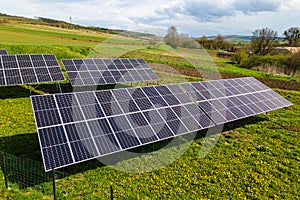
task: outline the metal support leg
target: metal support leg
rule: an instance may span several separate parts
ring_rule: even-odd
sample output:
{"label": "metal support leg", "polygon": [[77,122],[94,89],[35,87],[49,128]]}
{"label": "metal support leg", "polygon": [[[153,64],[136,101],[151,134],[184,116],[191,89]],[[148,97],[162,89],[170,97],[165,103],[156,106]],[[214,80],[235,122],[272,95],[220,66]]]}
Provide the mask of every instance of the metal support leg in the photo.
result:
{"label": "metal support leg", "polygon": [[56,188],[55,175],[55,171],[53,168],[52,172],[52,176],[53,186],[53,192],[54,200],[58,199],[56,197]]}
{"label": "metal support leg", "polygon": [[113,194],[113,186],[110,186],[110,194],[111,198],[109,199],[113,200],[114,199]]}

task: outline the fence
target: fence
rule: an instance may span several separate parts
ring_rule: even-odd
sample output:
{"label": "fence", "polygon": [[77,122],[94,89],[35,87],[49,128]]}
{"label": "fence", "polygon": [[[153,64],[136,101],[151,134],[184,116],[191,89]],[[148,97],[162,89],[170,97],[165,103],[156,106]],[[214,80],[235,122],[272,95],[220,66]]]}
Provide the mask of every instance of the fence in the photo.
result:
{"label": "fence", "polygon": [[[4,174],[5,181],[6,187],[10,186],[12,186],[8,184],[11,183],[15,186],[20,187],[18,188],[22,189],[35,186],[45,182],[48,182],[52,180],[52,173],[46,173],[44,170],[43,165],[39,162],[26,158],[17,157],[17,156],[8,153],[2,152],[1,166]],[[59,171],[55,171],[55,178],[58,179],[63,178],[67,176],[69,176],[69,174],[64,172]]]}
{"label": "fence", "polygon": [[[34,160],[27,158],[18,157],[14,155],[4,152],[2,152],[0,162],[2,170],[4,175],[5,183],[6,188],[12,187],[16,187],[20,189],[24,189],[36,186],[45,183],[53,182],[53,178],[54,176],[55,180],[64,178],[70,176],[71,174],[64,172],[55,170],[55,174],[53,175],[53,172],[45,172],[44,169],[43,164]],[[108,199],[119,199],[120,196],[116,189],[123,191],[121,187],[108,186],[101,188],[105,194],[104,196]],[[63,191],[58,191],[58,193],[63,193]],[[57,195],[53,193],[55,199]],[[52,189],[54,193],[55,188]],[[74,183],[69,183],[72,184]],[[55,187],[55,183],[54,186]]]}
{"label": "fence", "polygon": [[[25,189],[30,187],[34,187],[44,183],[48,183],[48,184],[53,182],[53,177],[57,180],[71,176],[71,174],[64,172],[55,170],[54,177],[52,172],[45,172],[44,169],[43,164],[34,160],[27,158],[18,157],[14,155],[8,153],[2,152],[0,162],[4,176],[6,188],[12,188],[16,187],[20,189]],[[103,192],[103,199],[146,199],[151,198],[148,196],[153,196],[150,191],[145,191],[145,188],[135,188],[134,191],[130,191],[133,189],[129,186],[124,186],[116,184],[116,185],[98,188],[94,189],[97,190],[101,189]],[[45,195],[52,195],[56,196],[50,188],[50,191],[47,191]],[[62,196],[64,192],[61,187],[58,188],[62,189],[58,191],[58,196]],[[69,185],[75,184],[70,181]],[[38,190],[42,187],[37,187]],[[160,197],[154,197],[155,199]],[[49,188],[49,184],[47,187]]]}

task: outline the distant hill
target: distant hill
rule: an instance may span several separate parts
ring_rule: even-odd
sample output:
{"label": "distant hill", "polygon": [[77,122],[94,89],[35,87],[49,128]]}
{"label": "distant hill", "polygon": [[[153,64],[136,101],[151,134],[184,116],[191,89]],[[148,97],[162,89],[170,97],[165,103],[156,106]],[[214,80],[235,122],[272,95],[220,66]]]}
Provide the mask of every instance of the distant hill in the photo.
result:
{"label": "distant hill", "polygon": [[226,35],[228,36],[224,36],[225,40],[235,43],[242,42],[242,43],[249,42],[251,41],[252,37],[253,36],[249,36],[233,35]]}
{"label": "distant hill", "polygon": [[112,29],[89,26],[84,26],[71,23],[60,20],[51,19],[49,18],[39,17],[35,17],[35,19],[17,16],[13,16],[5,14],[0,13],[0,23],[6,23],[10,21],[21,21],[22,23],[38,25],[44,25],[62,28],[79,30],[79,29],[83,30],[87,30],[106,33],[111,34],[119,34],[124,36],[133,37],[153,37],[156,35],[151,34],[135,32],[131,31]]}
{"label": "distant hill", "polygon": [[[252,36],[235,35],[224,35],[226,36],[221,35],[226,39],[224,40],[234,43],[239,43],[239,42],[243,43],[247,43],[251,41],[252,37]],[[216,36],[209,36],[206,38],[212,39],[216,38]]]}

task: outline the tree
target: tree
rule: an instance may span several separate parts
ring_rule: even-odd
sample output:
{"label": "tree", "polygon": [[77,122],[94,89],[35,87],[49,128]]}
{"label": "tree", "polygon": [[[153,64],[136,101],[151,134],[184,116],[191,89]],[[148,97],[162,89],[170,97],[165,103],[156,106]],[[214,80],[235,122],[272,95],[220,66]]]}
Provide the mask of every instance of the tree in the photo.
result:
{"label": "tree", "polygon": [[215,46],[216,44],[216,47],[214,48],[219,49],[223,49],[223,45],[225,40],[223,36],[219,34],[216,38],[215,40],[216,42]]}
{"label": "tree", "polygon": [[285,40],[287,40],[289,44],[289,46],[297,46],[300,41],[300,28],[298,27],[292,27],[288,29],[289,30],[284,31]]}
{"label": "tree", "polygon": [[[235,62],[238,65],[245,65],[243,64],[247,61],[249,54],[245,51],[236,51],[233,55],[232,53],[231,60],[231,61]],[[244,66],[242,67],[246,67],[248,66]]]}
{"label": "tree", "polygon": [[207,45],[208,39],[204,34],[198,41],[202,48],[207,48]]}
{"label": "tree", "polygon": [[209,39],[204,35],[202,37],[198,39],[198,43],[200,44],[202,48],[209,49],[214,48],[215,46],[215,40]]}
{"label": "tree", "polygon": [[266,55],[270,52],[271,52],[273,48],[278,41],[278,33],[275,31],[268,28],[262,28],[264,29],[257,30],[252,33],[253,34],[253,38],[251,41],[251,47],[254,53],[255,54],[262,55],[262,56]]}
{"label": "tree", "polygon": [[184,34],[181,33],[179,36],[179,46],[185,48],[199,48],[199,46],[200,46],[198,42],[193,39],[188,36],[190,35]]}
{"label": "tree", "polygon": [[168,32],[166,36],[164,38],[165,43],[169,45],[174,48],[177,48],[179,45],[179,34],[175,26],[171,26],[168,30]]}

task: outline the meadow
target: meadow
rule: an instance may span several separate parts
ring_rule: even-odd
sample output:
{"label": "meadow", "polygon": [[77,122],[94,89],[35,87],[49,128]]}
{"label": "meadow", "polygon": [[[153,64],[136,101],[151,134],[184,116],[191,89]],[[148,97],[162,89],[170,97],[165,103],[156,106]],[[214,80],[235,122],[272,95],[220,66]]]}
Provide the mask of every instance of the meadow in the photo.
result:
{"label": "meadow", "polygon": [[[148,40],[131,38],[84,30],[68,30],[46,26],[27,24],[22,21],[6,21],[0,23],[0,48],[5,48],[11,53],[48,53],[55,54],[58,60],[65,58],[104,57],[142,57],[152,66],[161,80],[160,84],[191,81],[198,81],[206,79],[247,76],[253,76],[266,83],[276,91],[294,104],[293,106],[226,124],[220,132],[216,131],[212,136],[206,138],[207,130],[177,138],[174,144],[169,147],[158,150],[173,142],[168,140],[138,148],[130,151],[137,154],[126,159],[117,159],[125,155],[120,153],[103,158],[107,164],[94,160],[65,168],[59,170],[67,176],[57,179],[57,199],[109,199],[110,194],[109,187],[113,186],[115,199],[297,199],[300,195],[300,119],[300,105],[299,78],[266,74],[262,72],[239,68],[226,60],[215,56],[216,52],[190,49],[173,49],[161,43],[153,45]],[[56,84],[45,84],[25,86],[0,87],[0,152],[5,152],[23,159],[30,159],[38,162],[42,161],[30,99],[31,94],[57,93]],[[29,187],[21,188],[19,182],[9,182],[9,188],[5,188],[3,168],[0,172],[0,199],[53,199],[52,184],[51,180],[38,183]],[[66,80],[59,84],[64,92],[73,90]],[[205,145],[209,145],[211,140],[216,142],[210,152],[204,152]],[[132,86],[142,86],[146,83],[132,84]],[[127,85],[118,85],[115,87],[124,87]]]}

